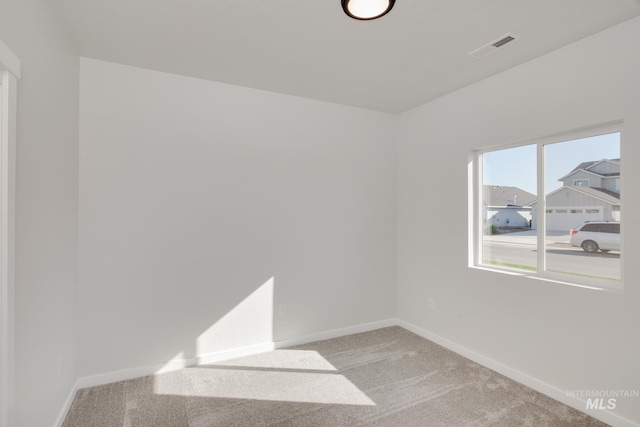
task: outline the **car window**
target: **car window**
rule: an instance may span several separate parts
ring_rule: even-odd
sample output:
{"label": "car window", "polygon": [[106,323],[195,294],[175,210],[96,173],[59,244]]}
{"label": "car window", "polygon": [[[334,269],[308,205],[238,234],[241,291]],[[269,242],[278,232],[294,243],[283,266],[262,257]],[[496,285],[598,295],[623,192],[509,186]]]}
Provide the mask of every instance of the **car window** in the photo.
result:
{"label": "car window", "polygon": [[619,224],[601,224],[602,232],[609,233],[619,234],[620,231]]}
{"label": "car window", "polygon": [[588,223],[583,226],[579,231],[593,232],[597,232],[619,234],[620,232],[620,223]]}

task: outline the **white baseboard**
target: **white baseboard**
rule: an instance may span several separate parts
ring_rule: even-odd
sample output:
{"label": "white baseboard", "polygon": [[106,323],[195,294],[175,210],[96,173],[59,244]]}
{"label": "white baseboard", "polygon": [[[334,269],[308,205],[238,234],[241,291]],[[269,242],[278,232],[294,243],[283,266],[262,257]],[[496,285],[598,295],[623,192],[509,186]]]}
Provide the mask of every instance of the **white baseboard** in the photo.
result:
{"label": "white baseboard", "polygon": [[270,351],[279,348],[288,347],[321,340],[334,338],[351,334],[373,330],[389,326],[397,325],[397,319],[388,319],[386,320],[326,331],[275,342],[268,342],[211,353],[187,359],[176,359],[163,363],[138,367],[79,378],[76,385],[77,389],[96,386],[150,375],[178,370],[186,367],[218,362],[224,360]]}
{"label": "white baseboard", "polygon": [[78,381],[76,381],[69,393],[69,394],[61,410],[55,423],[55,427],[62,427],[67,414],[72,404],[78,389],[79,389],[78,385]]}
{"label": "white baseboard", "polygon": [[210,363],[214,363],[219,361],[270,351],[275,348],[273,342],[268,342],[247,346],[241,347],[210,353],[192,358],[182,359],[174,359],[165,363],[143,366],[79,378],[76,385],[78,389],[106,384],[121,381],[162,373],[178,370],[187,367]]}
{"label": "white baseboard", "polygon": [[394,326],[398,326],[398,319],[394,318],[349,327],[330,330],[307,335],[299,337],[282,340],[275,342],[275,349],[295,346],[317,341],[325,340],[353,334],[370,331],[386,327]]}
{"label": "white baseboard", "polygon": [[397,319],[388,319],[386,320],[326,331],[275,342],[268,342],[220,351],[186,359],[176,359],[163,363],[138,367],[79,378],[76,385],[78,389],[95,386],[142,377],[150,375],[178,370],[186,367],[218,362],[224,360],[270,351],[279,348],[288,347],[321,340],[334,338],[351,334],[373,330],[389,326],[397,325]]}
{"label": "white baseboard", "polygon": [[586,401],[576,396],[570,396],[558,388],[510,367],[476,352],[428,331],[401,319],[398,319],[397,325],[446,348],[475,362],[499,373],[511,379],[527,386],[539,392],[604,422],[613,426],[624,427],[640,427],[640,425],[605,409],[591,410],[587,410]]}

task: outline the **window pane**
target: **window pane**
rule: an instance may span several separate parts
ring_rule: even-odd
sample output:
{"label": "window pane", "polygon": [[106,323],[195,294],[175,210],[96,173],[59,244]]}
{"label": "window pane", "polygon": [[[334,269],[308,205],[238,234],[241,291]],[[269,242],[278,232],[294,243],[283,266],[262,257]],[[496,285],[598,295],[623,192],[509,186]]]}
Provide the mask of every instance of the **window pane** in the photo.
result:
{"label": "window pane", "polygon": [[529,145],[485,153],[482,156],[483,184],[482,189],[482,211],[483,227],[481,263],[487,265],[493,265],[529,271],[537,271],[537,258],[536,249],[537,239],[535,230],[532,230],[532,223],[536,220],[531,216],[532,206],[536,198],[536,145]]}
{"label": "window pane", "polygon": [[620,236],[619,229],[620,211],[620,133],[604,135],[545,145],[546,242],[545,249],[546,270],[602,279],[620,280]]}

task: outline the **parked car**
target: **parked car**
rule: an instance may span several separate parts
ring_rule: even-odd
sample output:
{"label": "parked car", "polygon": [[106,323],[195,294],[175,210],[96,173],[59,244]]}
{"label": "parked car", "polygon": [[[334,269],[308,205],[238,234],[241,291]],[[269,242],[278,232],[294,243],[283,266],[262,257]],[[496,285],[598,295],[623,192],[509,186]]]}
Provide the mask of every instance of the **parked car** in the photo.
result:
{"label": "parked car", "polygon": [[572,246],[581,247],[586,252],[592,253],[598,251],[607,252],[611,250],[620,251],[620,222],[606,221],[587,221],[575,229],[570,230],[570,242]]}

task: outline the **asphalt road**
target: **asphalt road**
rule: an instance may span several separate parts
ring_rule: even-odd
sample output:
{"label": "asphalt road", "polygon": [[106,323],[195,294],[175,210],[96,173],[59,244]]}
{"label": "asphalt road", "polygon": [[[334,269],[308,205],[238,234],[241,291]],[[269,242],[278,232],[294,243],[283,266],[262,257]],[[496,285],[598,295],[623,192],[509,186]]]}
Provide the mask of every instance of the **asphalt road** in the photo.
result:
{"label": "asphalt road", "polygon": [[[546,246],[547,261],[547,270],[590,276],[616,279],[620,279],[620,252],[603,253],[586,253],[580,248],[575,248],[566,243],[553,243]],[[502,242],[494,241],[485,241],[483,253],[485,263],[495,262],[499,264],[521,265],[535,267],[537,258],[536,246],[527,242],[518,243],[517,241]]]}

